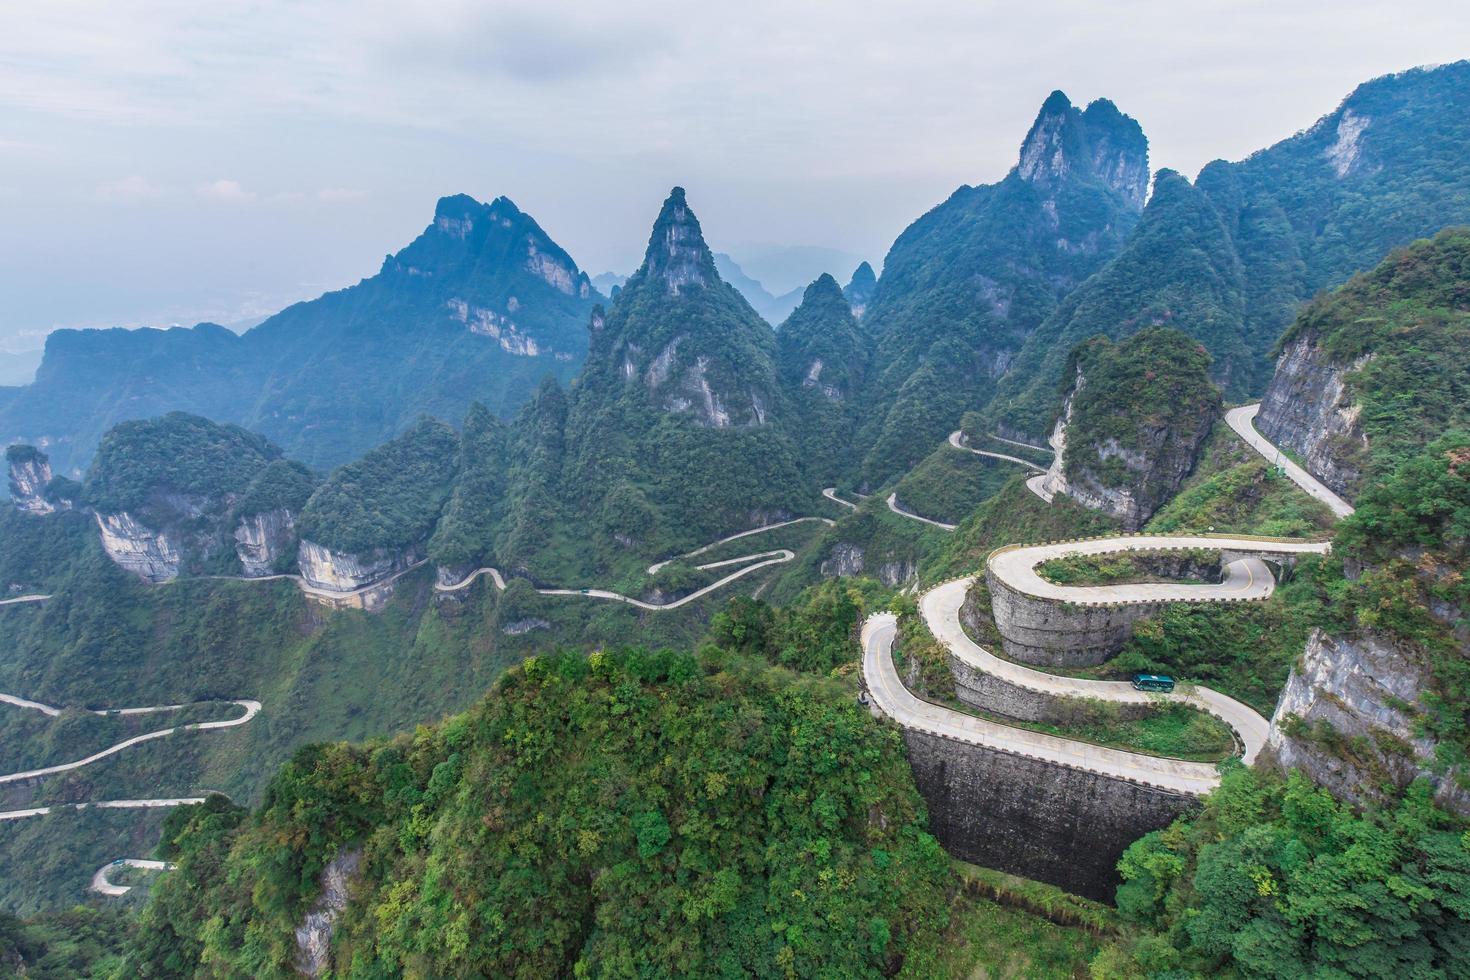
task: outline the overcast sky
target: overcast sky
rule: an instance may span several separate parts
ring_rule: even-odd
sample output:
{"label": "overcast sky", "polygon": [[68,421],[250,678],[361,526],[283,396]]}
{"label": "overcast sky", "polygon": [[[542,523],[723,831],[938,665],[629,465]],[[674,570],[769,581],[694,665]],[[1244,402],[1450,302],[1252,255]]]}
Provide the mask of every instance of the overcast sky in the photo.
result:
{"label": "overcast sky", "polygon": [[439,195],[511,196],[591,273],[635,267],[657,207],[671,184],[684,184],[714,248],[735,251],[762,243],[831,246],[878,260],[905,225],[963,183],[992,182],[1005,174],[1042,99],[1059,87],[1079,105],[1106,96],[1140,121],[1151,142],[1151,164],[1194,174],[1211,158],[1237,158],[1310,125],[1363,80],[1388,72],[1470,56],[1470,20],[1462,1],[1206,2],[815,2],[751,0],[738,4],[626,0],[616,3],[335,0],[50,0],[8,7],[0,34],[0,349],[25,350],[54,327],[241,320],[358,280],[425,227]]}

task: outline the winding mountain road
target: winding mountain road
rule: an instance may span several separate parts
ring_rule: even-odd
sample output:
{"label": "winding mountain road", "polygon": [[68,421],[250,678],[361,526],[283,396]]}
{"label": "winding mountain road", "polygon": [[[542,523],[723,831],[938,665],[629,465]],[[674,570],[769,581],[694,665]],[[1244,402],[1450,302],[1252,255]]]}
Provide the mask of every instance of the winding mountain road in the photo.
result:
{"label": "winding mountain road", "polygon": [[132,886],[122,886],[114,884],[109,880],[109,873],[125,866],[154,871],[174,870],[177,866],[171,863],[157,860],[127,858],[117,860],[101,867],[94,873],[89,886],[90,890],[106,896],[119,897],[130,891]]}
{"label": "winding mountain road", "polygon": [[1286,476],[1312,497],[1327,505],[1338,519],[1353,515],[1354,507],[1292,460],[1260,434],[1253,423],[1261,407],[1260,402],[1227,410],[1225,417],[1227,424],[1250,446],[1268,461],[1282,470]]}
{"label": "winding mountain road", "polygon": [[963,742],[1144,783],[1194,795],[1204,794],[1218,785],[1219,777],[1215,765],[1156,757],[1114,749],[1001,724],[919,699],[904,686],[891,657],[897,630],[896,615],[882,612],[867,618],[862,629],[863,676],[873,704],[903,727],[956,739]]}
{"label": "winding mountain road", "polygon": [[887,497],[887,506],[894,513],[904,517],[930,525],[946,531],[954,531],[958,525],[951,524],[928,518],[902,508],[897,501],[897,495],[896,491]]}
{"label": "winding mountain road", "polygon": [[976,449],[965,444],[963,430],[955,430],[948,438],[949,445],[958,450],[967,451],[979,456],[985,457],[1018,464],[1030,469],[1044,474],[1047,468],[1031,461],[1016,456]]}
{"label": "winding mountain road", "polygon": [[[1327,553],[1330,543],[1222,535],[1125,535],[1116,537],[1001,548],[991,554],[986,568],[1008,587],[1034,597],[1074,605],[1265,600],[1272,594],[1276,581],[1261,557]],[[903,727],[1194,795],[1205,794],[1220,783],[1216,765],[1151,756],[1038,733],[973,716],[917,698],[903,684],[891,657],[898,624],[892,613],[870,615],[862,630],[864,682],[876,708]],[[1270,722],[1247,705],[1209,688],[1185,685],[1168,695],[1135,691],[1129,682],[1098,681],[1054,675],[997,657],[970,638],[961,625],[961,609],[977,574],[942,583],[921,595],[918,611],[935,637],[959,662],[1017,686],[1057,696],[1090,698],[1120,703],[1178,701],[1212,714],[1230,725],[1241,745],[1243,761],[1252,763],[1265,743]],[[1241,555],[1227,563],[1224,581],[1211,584],[1152,582],[1099,586],[1064,586],[1046,581],[1035,570],[1042,563],[1063,556],[1207,548]],[[1258,404],[1227,412],[1227,422],[1246,442],[1285,471],[1292,480],[1343,518],[1353,508],[1271,445],[1251,426]],[[1032,492],[1050,502],[1039,475],[1026,481]]]}
{"label": "winding mountain road", "polygon": [[[132,737],[77,761],[22,772],[0,775],[0,785],[48,776],[81,768],[140,744],[184,731],[207,731],[231,728],[248,723],[258,714],[262,706],[258,701],[243,699],[230,702],[245,709],[245,713],[238,718],[226,720],[185,724]],[[60,709],[8,695],[0,696],[5,703],[41,711],[52,716],[60,713]],[[171,705],[116,710],[117,714],[141,714],[181,709],[185,705]],[[93,714],[106,715],[113,712],[93,710]]]}
{"label": "winding mountain road", "polygon": [[0,821],[21,819],[69,809],[78,811],[90,808],[109,809],[144,809],[165,808],[203,803],[204,797],[185,798],[129,799],[51,805],[11,811],[0,811]]}
{"label": "winding mountain road", "polygon": [[[1150,535],[1142,534],[1025,546],[1009,546],[993,551],[986,566],[1011,588],[1034,597],[1079,605],[1096,605],[1135,602],[1192,602],[1266,599],[1274,592],[1275,579],[1258,555],[1326,554],[1331,548],[1328,542],[1274,540],[1244,536],[1212,535]],[[1177,550],[1185,549],[1219,550],[1244,553],[1244,557],[1228,562],[1224,582],[1204,584],[1168,583],[1140,583],[1104,586],[1069,586],[1052,583],[1041,576],[1035,568],[1048,561],[1064,557]]]}
{"label": "winding mountain road", "polygon": [[[666,603],[652,603],[615,592],[599,589],[536,588],[539,594],[553,596],[576,596],[621,602],[649,611],[662,611],[674,609],[695,601],[742,577],[760,569],[792,561],[797,556],[790,549],[775,549],[697,565],[696,570],[707,571],[744,563],[750,563],[687,595]],[[655,574],[671,562],[705,553],[728,542],[808,521],[815,521],[830,526],[836,522],[824,517],[802,517],[736,533],[675,557],[656,562],[647,569],[649,574]],[[489,577],[498,591],[504,591],[507,583],[502,573],[494,567],[484,566],[473,571],[457,582],[450,584],[435,583],[434,589],[439,592],[455,592],[466,588],[481,576]]]}
{"label": "winding mountain road", "polygon": [[854,510],[858,509],[859,504],[848,501],[837,496],[835,487],[828,487],[821,491],[824,497],[840,505]]}

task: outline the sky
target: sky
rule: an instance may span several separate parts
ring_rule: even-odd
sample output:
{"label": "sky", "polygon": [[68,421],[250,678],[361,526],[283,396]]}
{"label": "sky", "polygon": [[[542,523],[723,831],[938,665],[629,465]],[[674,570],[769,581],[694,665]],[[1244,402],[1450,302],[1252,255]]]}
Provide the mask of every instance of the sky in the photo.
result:
{"label": "sky", "polygon": [[1212,158],[1237,159],[1311,125],[1364,80],[1401,69],[1470,57],[1470,21],[1462,1],[990,2],[983,0],[698,3],[651,0],[515,3],[450,0],[49,0],[9,8],[0,35],[0,352],[34,349],[57,327],[241,322],[367,277],[428,224],[440,195],[510,196],[591,274],[635,268],[659,204],[673,184],[683,185],[713,247],[739,256],[772,245],[822,246],[880,261],[896,234],[959,186],[1001,179],[1046,94],[1060,87],[1079,105],[1107,96],[1140,122],[1151,142],[1151,164],[1193,175]]}

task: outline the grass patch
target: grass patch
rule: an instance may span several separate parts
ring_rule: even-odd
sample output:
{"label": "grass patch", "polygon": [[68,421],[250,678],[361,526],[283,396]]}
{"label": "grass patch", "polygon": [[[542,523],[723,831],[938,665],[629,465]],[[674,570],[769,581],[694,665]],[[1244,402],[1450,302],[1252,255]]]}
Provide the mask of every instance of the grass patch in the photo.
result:
{"label": "grass patch", "polygon": [[977,506],[997,493],[1020,468],[1015,464],[985,458],[963,450],[956,450],[946,442],[900,480],[896,488],[898,498],[907,509],[933,520],[957,524],[970,514]]}
{"label": "grass patch", "polygon": [[1065,586],[1094,586],[1157,582],[1206,583],[1219,580],[1221,552],[1211,549],[1182,549],[1175,551],[1132,553],[1123,552],[1099,555],[1074,555],[1045,561],[1035,569],[1046,581]]}
{"label": "grass patch", "polygon": [[953,901],[950,926],[932,946],[913,950],[898,977],[913,980],[975,980],[979,978],[1029,978],[1033,980],[1064,980],[1087,977],[1087,965],[1113,931],[1113,912],[1105,906],[1069,894],[1052,886],[960,862],[953,862],[961,885]]}
{"label": "grass patch", "polygon": [[1179,493],[1153,516],[1145,530],[1157,533],[1240,533],[1287,537],[1321,537],[1330,532],[1335,520],[1330,510],[1282,475],[1221,421],[1212,429],[1195,470],[1185,482]]}

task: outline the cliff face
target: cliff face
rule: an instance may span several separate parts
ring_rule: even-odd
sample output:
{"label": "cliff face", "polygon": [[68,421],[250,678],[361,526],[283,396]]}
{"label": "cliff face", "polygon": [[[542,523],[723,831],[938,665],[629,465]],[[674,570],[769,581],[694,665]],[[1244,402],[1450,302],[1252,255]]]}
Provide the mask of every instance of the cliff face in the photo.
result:
{"label": "cliff face", "polygon": [[421,556],[417,549],[400,550],[378,549],[360,554],[336,552],[308,540],[302,540],[298,554],[301,575],[308,585],[318,588],[341,592],[348,592],[371,585],[408,568],[420,560]]}
{"label": "cliff face", "polygon": [[97,513],[95,517],[99,528],[102,546],[110,558],[120,567],[152,583],[166,582],[178,577],[184,562],[184,552],[186,545],[181,535],[164,530],[156,530],[145,525],[128,511],[109,514]]}
{"label": "cliff face", "polygon": [[1126,530],[1137,530],[1177,491],[1192,470],[1219,409],[1219,396],[1205,375],[1208,358],[1196,342],[1173,330],[1144,331],[1116,346],[1102,338],[1073,352],[1073,382],[1050,439],[1056,455],[1043,486],[1050,494],[1065,493],[1087,507],[1110,514],[1122,522]]}
{"label": "cliff face", "polygon": [[1330,359],[1316,334],[1304,332],[1293,339],[1280,355],[1274,375],[1266,391],[1256,421],[1257,428],[1269,441],[1298,453],[1307,470],[1338,493],[1351,499],[1359,489],[1369,443],[1360,423],[1362,405],[1355,403],[1347,389],[1347,376],[1365,366],[1373,355],[1363,355],[1347,362]]}
{"label": "cliff face", "polygon": [[1283,768],[1299,768],[1335,795],[1362,805],[1380,796],[1385,783],[1400,789],[1421,776],[1435,783],[1435,798],[1442,806],[1470,817],[1470,792],[1431,767],[1439,743],[1420,734],[1416,718],[1422,694],[1431,687],[1428,672],[1418,660],[1389,639],[1369,633],[1353,637],[1330,636],[1318,630],[1312,634],[1302,657],[1289,677],[1272,718],[1266,756]]}
{"label": "cliff face", "polygon": [[9,488],[12,501],[20,512],[38,515],[49,514],[56,510],[56,506],[45,498],[45,491],[53,476],[48,458],[40,452],[12,454],[9,458]]}
{"label": "cliff face", "polygon": [[290,509],[278,508],[273,510],[242,517],[234,532],[235,549],[246,577],[259,577],[271,575],[281,571],[295,542],[295,516]]}

